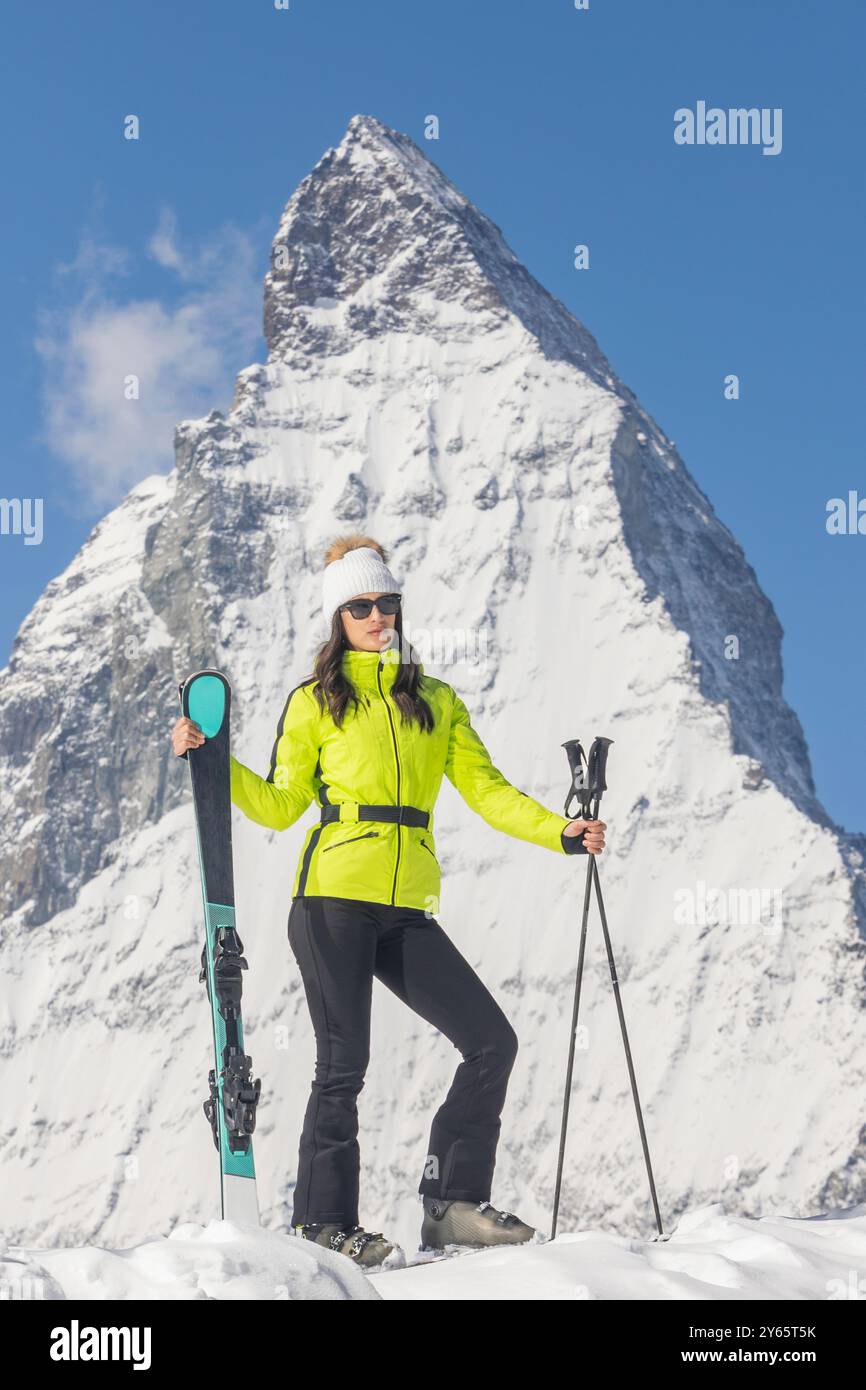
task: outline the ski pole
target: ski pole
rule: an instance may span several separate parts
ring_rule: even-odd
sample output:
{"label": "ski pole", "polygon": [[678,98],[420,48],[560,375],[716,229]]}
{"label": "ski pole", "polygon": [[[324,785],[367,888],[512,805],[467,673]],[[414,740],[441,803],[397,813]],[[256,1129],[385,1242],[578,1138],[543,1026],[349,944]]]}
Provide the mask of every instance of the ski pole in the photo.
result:
{"label": "ski pole", "polygon": [[551,1232],[550,1240],[555,1239],[566,1138],[578,1016],[585,949],[592,877],[592,857],[590,854],[586,877],[578,960],[576,975],[570,1040],[564,1096]]}
{"label": "ski pole", "polygon": [[[587,931],[589,906],[593,878],[592,871],[592,856],[588,856],[578,960],[576,975],[569,1050],[564,1097],[551,1233],[551,1239],[555,1239],[563,1169],[578,1018]],[[590,799],[587,782],[587,769],[586,760],[580,741],[575,738],[563,744],[568,757],[571,776],[569,791],[565,804],[564,813],[570,816],[569,807],[573,796],[577,796],[584,817],[589,815]]]}
{"label": "ski pole", "polygon": [[607,922],[595,856],[590,856],[592,877],[594,878],[596,894],[602,925],[614,993],[621,1029],[629,1074],[649,1183],[652,1202],[659,1237],[664,1237],[646,1136],[638,1094],[637,1084],[632,1059],[620,993],[617,974]]}
{"label": "ski pole", "polygon": [[[551,1233],[551,1239],[555,1239],[566,1137],[573,1063],[587,929],[590,891],[594,882],[608,957],[610,971],[622,1034],[659,1238],[665,1239],[657,1199],[620,994],[616,969],[595,856],[590,854],[587,871],[567,1071]],[[563,813],[570,817],[569,807],[573,796],[578,798],[583,819],[597,820],[602,791],[606,790],[605,772],[609,747],[613,740],[599,737],[594,740],[587,760],[579,740],[568,740],[563,745],[568,756],[571,779]]]}

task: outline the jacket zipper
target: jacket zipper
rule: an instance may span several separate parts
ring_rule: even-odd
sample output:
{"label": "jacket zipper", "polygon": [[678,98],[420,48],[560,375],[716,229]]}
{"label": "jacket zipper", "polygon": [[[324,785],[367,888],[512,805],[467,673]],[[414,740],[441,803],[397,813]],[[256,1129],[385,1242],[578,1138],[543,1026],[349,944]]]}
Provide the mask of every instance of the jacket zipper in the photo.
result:
{"label": "jacket zipper", "polygon": [[338,842],[337,844],[326,847],[322,852],[328,852],[333,849],[358,840],[372,836],[377,836],[381,833],[371,830],[360,835]]}
{"label": "jacket zipper", "polygon": [[422,838],[420,842],[424,847],[428,849],[428,850],[435,859],[436,857],[434,852],[423,838]]}
{"label": "jacket zipper", "polygon": [[[401,804],[401,774],[397,743],[391,711],[381,683],[381,661],[377,665],[377,683],[385,705],[389,720],[394,748],[397,776],[397,804]],[[391,905],[395,905],[396,884],[401,852],[401,824],[397,822],[397,852],[392,889]]]}

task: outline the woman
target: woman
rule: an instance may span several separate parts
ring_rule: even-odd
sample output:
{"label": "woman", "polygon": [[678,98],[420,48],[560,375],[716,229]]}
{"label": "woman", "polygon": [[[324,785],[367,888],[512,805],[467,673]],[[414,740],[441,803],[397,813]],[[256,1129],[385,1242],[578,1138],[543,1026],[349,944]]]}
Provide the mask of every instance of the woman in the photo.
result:
{"label": "woman", "polygon": [[[435,1116],[419,1191],[423,1200],[422,1247],[440,1249],[447,1244],[482,1245],[528,1241],[535,1229],[489,1203],[501,1112],[517,1048],[516,1034],[497,1003],[437,921],[440,875],[432,832],[433,808],[444,772],[472,808],[496,829],[560,853],[602,852],[605,822],[588,822],[556,814],[507,782],[471,726],[466,707],[450,685],[429,676],[404,648],[399,584],[387,566],[385,550],[371,538],[356,534],[334,541],[325,554],[323,609],[332,631],[314,662],[314,674],[291,690],[282,713],[266,779],[231,758],[231,799],[250,819],[281,830],[298,820],[315,796],[321,817],[307,832],[295,875],[287,935],[301,974],[317,1042],[316,1069],[301,1136],[292,1222],[295,1233],[346,1254],[362,1265],[380,1265],[396,1247],[378,1232],[366,1232],[358,1223],[359,1169],[357,1101],[369,1059],[370,1011],[374,976],[453,1043],[463,1055],[448,1095]],[[179,756],[204,741],[196,723],[180,718],[173,731],[173,748]]]}

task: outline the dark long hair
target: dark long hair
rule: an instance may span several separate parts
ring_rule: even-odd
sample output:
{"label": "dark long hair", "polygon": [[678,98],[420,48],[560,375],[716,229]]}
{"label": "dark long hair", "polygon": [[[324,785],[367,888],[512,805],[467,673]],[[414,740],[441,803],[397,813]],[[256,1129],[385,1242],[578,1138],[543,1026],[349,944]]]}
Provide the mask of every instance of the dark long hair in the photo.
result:
{"label": "dark long hair", "polygon": [[[342,724],[346,708],[351,699],[357,708],[358,701],[357,694],[351,682],[346,679],[341,666],[343,653],[350,648],[344,634],[340,609],[333,614],[330,636],[320,649],[314,661],[314,674],[318,678],[313,690],[322,712],[327,704],[331,718],[339,728]],[[402,660],[404,649],[402,622],[402,612],[398,610],[395,621],[395,628],[398,638],[394,646],[401,655],[400,665],[391,692],[392,697],[400,710],[402,723],[417,721],[420,732],[431,732],[435,722],[431,709],[419,690],[421,671],[413,646],[407,644],[408,660]]]}

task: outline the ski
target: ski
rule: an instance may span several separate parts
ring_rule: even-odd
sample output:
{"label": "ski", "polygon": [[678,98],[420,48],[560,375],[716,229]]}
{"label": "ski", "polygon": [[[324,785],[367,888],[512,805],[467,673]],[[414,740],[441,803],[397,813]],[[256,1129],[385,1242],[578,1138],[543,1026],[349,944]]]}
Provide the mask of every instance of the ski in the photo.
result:
{"label": "ski", "polygon": [[549,1243],[548,1238],[539,1236],[523,1242],[476,1245],[465,1245],[457,1243],[449,1243],[443,1248],[419,1247],[414,1258],[407,1262],[407,1268],[414,1268],[429,1264],[458,1259],[485,1252],[500,1251],[504,1249],[515,1250],[537,1247]]}
{"label": "ski", "polygon": [[443,1261],[458,1259],[495,1248],[488,1246],[467,1247],[463,1246],[446,1246],[444,1250],[437,1250],[433,1251],[420,1248],[415,1258],[408,1262],[407,1267],[414,1268]]}
{"label": "ski", "polygon": [[230,728],[231,684],[218,670],[202,670],[188,677],[179,687],[181,713],[200,726],[206,742],[188,752],[203,902],[205,933],[199,980],[205,983],[212,1017],[214,1066],[209,1073],[209,1098],[202,1104],[220,1160],[221,1217],[258,1226],[259,1220],[252,1141],[261,1082],[252,1078],[252,1060],[244,1051],[241,1002],[243,970],[249,968],[236,927],[232,854],[230,782]]}

